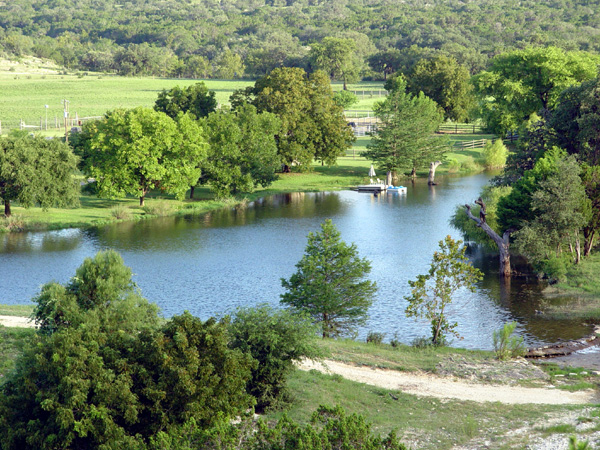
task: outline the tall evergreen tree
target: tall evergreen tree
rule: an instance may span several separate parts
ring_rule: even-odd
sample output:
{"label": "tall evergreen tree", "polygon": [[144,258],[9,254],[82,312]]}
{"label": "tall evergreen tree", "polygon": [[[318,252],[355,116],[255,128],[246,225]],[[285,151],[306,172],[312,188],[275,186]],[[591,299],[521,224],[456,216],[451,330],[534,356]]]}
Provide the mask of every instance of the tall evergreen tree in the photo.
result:
{"label": "tall evergreen tree", "polygon": [[411,169],[411,176],[415,177],[417,169],[427,167],[431,162],[439,160],[449,149],[447,137],[434,135],[443,119],[436,103],[422,93],[415,96],[406,92],[406,85],[402,78],[397,78],[395,87],[383,101],[375,105],[374,112],[379,121],[377,125],[377,132],[373,134],[367,150],[363,156],[374,161],[379,169],[391,173],[393,178],[397,177],[397,172],[402,169]]}
{"label": "tall evergreen tree", "polygon": [[366,321],[368,309],[373,301],[373,297],[376,292],[376,283],[363,279],[371,270],[370,261],[359,257],[355,244],[349,245],[341,241],[339,232],[329,218],[321,226],[321,232],[309,233],[305,254],[296,266],[298,270],[289,280],[282,279],[282,286],[288,291],[281,295],[281,303],[305,311],[312,316],[314,321],[321,326],[323,338],[334,337],[351,331]]}

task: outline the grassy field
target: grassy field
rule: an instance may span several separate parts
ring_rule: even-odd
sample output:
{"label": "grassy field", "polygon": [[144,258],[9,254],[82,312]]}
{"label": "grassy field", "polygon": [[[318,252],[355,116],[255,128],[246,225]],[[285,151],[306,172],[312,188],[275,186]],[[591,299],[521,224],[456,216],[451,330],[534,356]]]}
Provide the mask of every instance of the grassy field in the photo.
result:
{"label": "grassy field", "polygon": [[[13,72],[0,71],[0,90],[3,94],[0,98],[0,118],[3,134],[9,129],[18,127],[21,119],[28,125],[46,128],[46,114],[48,127],[54,129],[57,122],[61,128],[64,108],[63,99],[69,100],[70,118],[102,116],[106,111],[118,108],[132,108],[138,106],[152,106],[161,90],[177,86],[184,87],[203,81],[209,89],[215,92],[218,104],[228,104],[230,95],[234,90],[241,89],[254,84],[252,80],[198,80],[120,77],[112,75],[92,74],[87,75],[61,74],[56,71],[42,72],[33,70],[28,72],[24,69]],[[371,109],[373,104],[379,98],[365,96],[353,109]],[[361,83],[348,87],[352,89],[382,89],[382,84]],[[334,89],[341,89],[341,85],[335,84]]]}

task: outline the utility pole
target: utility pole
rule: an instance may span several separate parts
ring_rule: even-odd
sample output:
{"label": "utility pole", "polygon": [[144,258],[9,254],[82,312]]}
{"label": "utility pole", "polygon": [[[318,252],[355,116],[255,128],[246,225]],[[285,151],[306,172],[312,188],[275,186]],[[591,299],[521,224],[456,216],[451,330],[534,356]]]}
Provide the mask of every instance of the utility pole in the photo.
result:
{"label": "utility pole", "polygon": [[67,129],[68,125],[69,105],[70,102],[68,100],[64,99],[63,101],[64,115],[65,136],[65,141],[68,145],[68,131]]}

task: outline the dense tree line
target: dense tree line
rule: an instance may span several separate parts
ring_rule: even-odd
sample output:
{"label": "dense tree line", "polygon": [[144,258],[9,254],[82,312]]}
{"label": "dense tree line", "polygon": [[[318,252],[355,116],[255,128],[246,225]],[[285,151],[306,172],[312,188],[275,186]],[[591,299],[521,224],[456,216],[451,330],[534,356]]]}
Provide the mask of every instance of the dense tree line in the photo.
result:
{"label": "dense tree line", "polygon": [[[193,2],[151,0],[126,2],[82,0],[75,4],[60,0],[24,0],[17,3],[7,2],[0,6],[0,34],[1,50],[14,57],[33,55],[54,60],[61,65],[82,70],[111,71],[126,75],[145,75],[229,78],[244,76],[259,77],[280,66],[322,68],[323,59],[319,47],[324,38],[348,39],[341,47],[351,48],[361,64],[335,68],[336,76],[354,74],[384,76],[410,63],[411,56],[438,53],[456,58],[474,73],[486,67],[489,58],[503,51],[534,45],[593,51],[600,50],[598,2],[585,0],[544,2],[507,0],[466,3],[457,0],[428,2],[413,0],[399,3],[391,0],[338,0],[327,2],[308,0],[205,1]],[[311,51],[312,44],[319,44]]]}
{"label": "dense tree line", "polygon": [[[537,272],[554,280],[564,279],[570,265],[577,264],[597,247],[600,228],[600,165],[598,132],[600,121],[600,77],[585,59],[571,59],[569,66],[549,63],[557,53],[557,49],[549,48],[545,55],[539,50],[529,52],[528,62],[536,67],[541,61],[546,70],[523,72],[519,81],[510,77],[516,61],[506,68],[509,73],[503,84],[503,75],[499,72],[492,77],[497,85],[511,86],[522,93],[510,102],[511,95],[501,99],[508,113],[497,117],[510,119],[519,125],[519,140],[509,157],[503,174],[495,178],[492,186],[488,187],[477,202],[481,207],[479,220],[471,214],[467,204],[467,217],[462,210],[455,213],[453,223],[470,238],[480,242],[490,237],[503,249],[505,263],[509,246],[512,252],[525,256]],[[573,74],[587,73],[588,80],[580,83],[572,79]],[[505,61],[522,56],[525,52],[513,52],[498,60]],[[481,76],[490,77],[490,71]],[[508,268],[503,275],[511,274]]]}

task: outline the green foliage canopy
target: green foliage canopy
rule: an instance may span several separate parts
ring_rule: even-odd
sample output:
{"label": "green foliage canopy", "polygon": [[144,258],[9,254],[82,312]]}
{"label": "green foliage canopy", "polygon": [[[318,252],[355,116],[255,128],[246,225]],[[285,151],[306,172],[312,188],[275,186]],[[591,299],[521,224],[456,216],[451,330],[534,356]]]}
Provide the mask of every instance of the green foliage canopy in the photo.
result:
{"label": "green foliage canopy", "polygon": [[405,83],[401,78],[396,78],[395,87],[382,102],[377,103],[374,108],[374,113],[379,120],[377,132],[373,134],[367,150],[363,156],[374,161],[380,170],[394,173],[404,168],[411,169],[414,177],[418,168],[424,168],[431,162],[442,159],[443,155],[449,150],[447,137],[433,135],[443,120],[436,103],[421,92],[417,95],[413,95],[406,92]]}
{"label": "green foliage canopy", "polygon": [[165,114],[144,106],[129,110],[115,110],[107,113],[103,119],[91,123],[84,130],[89,136],[86,141],[87,149],[86,165],[84,170],[87,175],[96,179],[98,195],[102,197],[121,197],[127,195],[137,195],[140,199],[140,206],[144,206],[144,198],[149,191],[156,188],[183,198],[189,187],[196,184],[200,174],[199,165],[206,156],[207,145],[202,127],[190,115],[179,115],[176,121]]}
{"label": "green foliage canopy", "polygon": [[480,270],[472,266],[465,255],[465,246],[461,247],[462,241],[456,241],[448,236],[438,244],[440,249],[434,253],[428,274],[424,275],[418,275],[416,280],[408,282],[411,288],[411,296],[404,297],[409,303],[406,309],[406,317],[422,317],[431,322],[432,340],[433,345],[440,345],[446,343],[446,336],[449,332],[460,338],[455,330],[457,323],[449,323],[445,308],[451,303],[453,295],[461,288],[466,288],[475,292],[475,283],[481,279],[483,275]]}
{"label": "green foliage canopy", "polygon": [[182,89],[178,85],[168,90],[164,89],[158,96],[154,106],[155,110],[166,114],[173,119],[176,119],[180,113],[191,113],[197,118],[208,116],[208,114],[215,111],[217,106],[217,101],[215,97],[215,92],[209,91],[204,83],[197,83]]}
{"label": "green foliage canopy", "polygon": [[503,135],[512,130],[516,130],[532,114],[544,109],[554,109],[560,93],[570,86],[592,79],[597,76],[600,58],[589,53],[572,51],[568,52],[558,48],[551,47],[531,47],[521,50],[516,50],[498,55],[493,59],[490,69],[480,73],[474,77],[475,87],[481,98],[481,114],[489,129],[496,134]]}
{"label": "green foliage canopy", "polygon": [[420,91],[437,103],[444,113],[444,118],[457,122],[463,122],[469,119],[475,106],[475,99],[473,93],[473,87],[470,81],[471,76],[467,68],[459,64],[454,58],[442,55],[437,55],[429,59],[423,59],[416,64],[411,72],[407,74],[407,91],[417,96]]}
{"label": "green foliage canopy", "polygon": [[0,139],[0,198],[4,203],[4,215],[8,218],[11,214],[11,202],[17,201],[23,206],[27,207],[37,205],[47,208],[53,206],[67,207],[78,205],[79,186],[73,176],[76,170],[77,158],[65,144],[57,139],[48,140],[40,136],[11,136]]}
{"label": "green foliage canopy", "polygon": [[252,370],[252,377],[247,386],[247,392],[257,399],[256,410],[261,413],[265,408],[276,406],[287,400],[287,393],[286,384],[288,375],[294,370],[294,363],[299,362],[304,358],[313,358],[319,356],[320,352],[315,341],[317,337],[317,329],[309,317],[285,310],[276,310],[266,305],[260,305],[253,308],[241,308],[236,311],[230,325],[231,342],[230,347],[239,349],[246,354],[250,354],[259,364]]}
{"label": "green foliage canopy", "polygon": [[186,313],[160,325],[156,307],[143,299],[131,281],[131,273],[118,254],[110,249],[86,260],[66,286],[55,283],[46,284],[36,299],[35,320],[41,327],[34,341],[17,363],[17,368],[0,387],[0,447],[9,450],[90,448],[143,450],[158,433],[176,428],[193,418],[202,429],[210,428],[221,419],[227,420],[251,406],[254,400],[244,390],[254,363],[250,356],[229,348],[228,325],[213,319],[203,322]]}
{"label": "green foliage canopy", "polygon": [[234,93],[231,98],[232,107],[236,109],[245,103],[250,103],[256,107],[259,112],[270,112],[276,114],[281,121],[281,129],[277,136],[278,153],[283,163],[289,166],[298,165],[301,170],[307,170],[315,157],[329,164],[333,164],[336,160],[354,141],[354,136],[344,117],[343,109],[335,103],[329,80],[323,72],[317,71],[309,77],[302,68],[278,68],[256,82],[254,86]]}
{"label": "green foliage canopy", "polygon": [[277,151],[277,143],[275,138],[281,127],[280,121],[276,115],[268,112],[258,114],[255,107],[245,103],[235,111],[219,111],[210,114],[206,121],[209,145],[208,156],[202,166],[203,172],[202,181],[209,183],[211,189],[217,197],[222,198],[242,192],[251,192],[258,186],[269,186],[276,178],[276,171],[280,169],[280,161]]}
{"label": "green foliage canopy", "polygon": [[281,303],[308,313],[321,328],[323,338],[334,337],[351,331],[366,321],[368,309],[372,303],[376,290],[376,283],[363,279],[371,270],[370,261],[359,257],[355,244],[349,245],[340,239],[340,234],[329,218],[322,224],[320,232],[309,233],[307,246],[303,257],[296,265],[298,271],[287,280],[282,278],[282,286],[288,291],[281,295]]}

